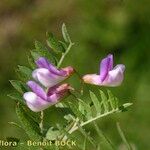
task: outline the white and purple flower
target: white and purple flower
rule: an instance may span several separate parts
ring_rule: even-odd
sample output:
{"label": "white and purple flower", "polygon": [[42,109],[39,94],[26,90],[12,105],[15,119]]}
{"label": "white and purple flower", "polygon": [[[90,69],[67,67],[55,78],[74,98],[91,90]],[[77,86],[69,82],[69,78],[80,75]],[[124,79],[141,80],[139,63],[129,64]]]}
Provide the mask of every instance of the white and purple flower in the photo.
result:
{"label": "white and purple flower", "polygon": [[110,54],[108,56],[101,61],[100,66],[100,70],[99,74],[88,74],[84,76],[83,75],[83,79],[85,83],[97,85],[102,86],[108,86],[112,87],[119,86],[122,82],[124,78],[124,75],[125,65],[121,64],[116,65],[113,69],[113,56],[114,55]]}
{"label": "white and purple flower", "polygon": [[33,78],[37,81],[41,83],[43,86],[48,87],[52,87],[66,79],[74,73],[74,69],[70,66],[60,69],[60,70],[58,69],[50,63],[49,63],[47,59],[43,57],[40,57],[36,62],[36,63],[38,67],[38,69],[35,69],[32,74]]}
{"label": "white and purple flower", "polygon": [[27,84],[29,86],[32,91],[33,92],[28,92],[24,93],[23,97],[25,100],[27,105],[32,111],[37,112],[41,111],[48,108],[48,107],[57,103],[65,96],[67,96],[69,94],[69,90],[73,89],[71,88],[69,84],[56,85],[48,89],[47,92],[40,86],[35,82],[33,81],[28,81]]}

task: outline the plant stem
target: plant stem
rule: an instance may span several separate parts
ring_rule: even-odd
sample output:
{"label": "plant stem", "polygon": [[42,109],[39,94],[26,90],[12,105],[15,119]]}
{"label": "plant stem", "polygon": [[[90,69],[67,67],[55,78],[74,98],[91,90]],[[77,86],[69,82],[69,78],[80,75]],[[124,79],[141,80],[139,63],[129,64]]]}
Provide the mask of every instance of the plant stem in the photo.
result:
{"label": "plant stem", "polygon": [[[78,119],[74,121],[70,126],[67,131],[70,135],[72,133],[72,129],[74,129],[76,127],[79,120]],[[68,137],[65,135],[62,137],[63,142],[64,141],[66,141]]]}
{"label": "plant stem", "polygon": [[74,44],[75,43],[70,43],[66,51],[64,52],[66,53],[63,53],[58,63],[57,67],[59,68],[61,65],[64,59],[69,52],[71,48]]}
{"label": "plant stem", "polygon": [[101,139],[103,137],[107,142],[113,150],[115,150],[115,148],[113,144],[111,142],[104,134],[100,129],[95,121],[93,123],[97,132],[97,133]]}
{"label": "plant stem", "polygon": [[[40,121],[39,125],[41,132],[42,135],[43,133],[43,126],[44,116],[44,112],[42,110],[40,113],[40,117],[41,121]],[[43,147],[40,147],[40,150],[44,150]],[[43,142],[43,139],[42,140]]]}
{"label": "plant stem", "polygon": [[122,138],[122,140],[126,146],[128,150],[132,150],[132,148],[126,138],[121,128],[119,123],[117,121],[116,126],[117,124],[117,128],[121,138]]}
{"label": "plant stem", "polygon": [[41,121],[39,125],[39,126],[41,130],[42,135],[43,133],[43,125],[44,113],[42,110],[40,113],[40,117]]}
{"label": "plant stem", "polygon": [[83,145],[83,150],[86,150],[86,142],[87,138],[85,137]]}
{"label": "plant stem", "polygon": [[85,136],[85,139],[86,137],[88,141],[92,144],[94,148],[96,148],[96,144],[92,138],[90,137],[88,133],[87,134],[85,130],[84,132],[84,129],[80,126],[78,124],[78,128],[81,133]]}

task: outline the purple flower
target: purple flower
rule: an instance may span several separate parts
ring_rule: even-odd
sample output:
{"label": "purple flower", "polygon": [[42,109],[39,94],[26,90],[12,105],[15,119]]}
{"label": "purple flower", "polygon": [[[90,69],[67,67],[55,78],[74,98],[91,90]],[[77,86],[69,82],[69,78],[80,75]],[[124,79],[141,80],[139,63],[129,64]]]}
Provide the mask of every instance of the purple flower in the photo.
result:
{"label": "purple flower", "polygon": [[54,66],[50,63],[49,63],[47,59],[43,57],[40,57],[36,62],[36,63],[38,67],[38,69],[34,70],[32,74],[33,78],[37,81],[41,83],[43,86],[47,87],[51,87],[61,82],[66,79],[73,74],[74,70],[71,66],[69,66],[65,68],[63,68],[59,70]]}
{"label": "purple flower", "polygon": [[112,87],[119,86],[122,82],[124,78],[124,74],[125,66],[122,64],[120,64],[116,65],[113,69],[113,56],[114,55],[110,54],[108,56],[101,61],[100,66],[100,71],[98,75],[96,74],[88,74],[84,76],[83,77],[84,82],[86,83],[102,86],[108,86]]}
{"label": "purple flower", "polygon": [[23,97],[25,100],[27,105],[32,111],[37,112],[41,111],[48,108],[48,107],[57,103],[65,96],[67,96],[69,94],[69,90],[72,89],[69,85],[69,84],[56,85],[48,89],[47,92],[35,82],[33,81],[29,81],[28,80],[27,85],[31,88],[32,92],[28,92],[24,93]]}

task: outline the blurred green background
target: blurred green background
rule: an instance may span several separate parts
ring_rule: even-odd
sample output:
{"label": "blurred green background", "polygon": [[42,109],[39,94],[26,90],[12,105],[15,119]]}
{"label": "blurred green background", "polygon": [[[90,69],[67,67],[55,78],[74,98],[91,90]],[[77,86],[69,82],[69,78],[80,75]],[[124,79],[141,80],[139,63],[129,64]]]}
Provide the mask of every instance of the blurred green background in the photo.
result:
{"label": "blurred green background", "polygon": [[[9,121],[17,121],[15,110],[15,102],[6,96],[13,89],[9,83],[9,79],[18,79],[14,70],[18,64],[27,65],[27,58],[26,56],[34,46],[34,40],[38,40],[46,44],[45,40],[46,36],[45,35],[46,31],[52,31],[61,39],[61,31],[60,31],[62,23],[65,22],[67,26],[75,45],[65,60],[64,66],[69,64],[75,67],[80,74],[94,73],[98,72],[99,60],[109,53],[113,53],[115,57],[115,63],[122,63],[126,65],[125,79],[123,84],[119,87],[110,89],[120,98],[120,103],[127,102],[129,101],[135,103],[128,112],[112,116],[107,119],[103,119],[98,122],[102,129],[115,145],[121,145],[121,140],[117,132],[115,122],[119,121],[129,141],[135,145],[138,150],[150,150],[150,99],[149,101],[150,93],[150,43],[150,1],[146,0],[141,1],[133,0],[68,0],[1,0],[0,5],[0,86],[0,139],[10,136],[20,137],[25,136],[22,131],[13,127],[8,124]],[[89,86],[93,91],[97,88]],[[74,85],[78,84],[75,80]]]}

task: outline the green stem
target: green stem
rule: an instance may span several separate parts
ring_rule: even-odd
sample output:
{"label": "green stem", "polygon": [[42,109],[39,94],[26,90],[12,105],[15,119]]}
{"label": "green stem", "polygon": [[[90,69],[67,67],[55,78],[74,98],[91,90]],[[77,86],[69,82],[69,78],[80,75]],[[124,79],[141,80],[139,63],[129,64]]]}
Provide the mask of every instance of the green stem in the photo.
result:
{"label": "green stem", "polygon": [[60,67],[64,59],[69,52],[71,48],[74,44],[75,43],[70,43],[66,51],[64,52],[66,53],[63,53],[57,65],[58,69]]}
{"label": "green stem", "polygon": [[[41,121],[40,121],[39,125],[41,132],[42,136],[43,134],[43,126],[44,116],[44,112],[42,110],[40,113],[40,117]],[[40,150],[44,150],[44,148],[42,147],[40,147]],[[43,142],[43,137],[42,140]]]}
{"label": "green stem", "polygon": [[117,122],[116,126],[117,124],[117,128],[121,138],[122,138],[122,140],[126,146],[128,150],[132,150],[132,148],[126,138],[118,122]]}
{"label": "green stem", "polygon": [[43,133],[43,125],[44,117],[44,113],[45,112],[41,111],[40,116],[41,121],[39,125],[39,126],[41,130],[42,135]]}
{"label": "green stem", "polygon": [[97,132],[97,133],[101,139],[103,137],[107,142],[113,150],[115,150],[115,148],[113,144],[111,142],[104,134],[100,129],[95,121],[93,123]]}
{"label": "green stem", "polygon": [[83,150],[86,150],[86,142],[87,138],[85,137],[83,145]]}
{"label": "green stem", "polygon": [[83,130],[82,127],[78,125],[78,128],[81,133],[85,136],[85,139],[86,137],[88,141],[92,144],[94,148],[96,148],[96,144],[92,138],[90,137],[88,133],[87,134],[85,130],[84,132],[84,128]]}
{"label": "green stem", "polygon": [[[78,119],[76,120],[72,123],[71,124],[67,131],[70,135],[71,134],[73,129],[78,125],[76,124],[80,121]],[[65,134],[62,138],[63,141],[66,141],[68,138]]]}

